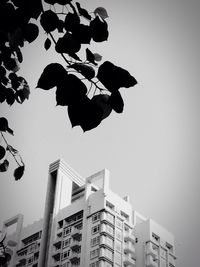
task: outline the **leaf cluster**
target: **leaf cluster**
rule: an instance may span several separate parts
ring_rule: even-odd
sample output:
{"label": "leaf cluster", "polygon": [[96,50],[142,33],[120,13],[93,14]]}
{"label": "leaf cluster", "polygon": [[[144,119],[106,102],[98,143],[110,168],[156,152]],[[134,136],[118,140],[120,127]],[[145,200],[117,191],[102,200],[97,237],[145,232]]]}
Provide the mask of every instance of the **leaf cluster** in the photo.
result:
{"label": "leaf cluster", "polygon": [[[10,106],[17,102],[21,104],[26,100],[29,99],[30,89],[26,79],[17,74],[23,61],[23,48],[25,44],[31,43],[37,39],[42,28],[46,35],[44,46],[46,50],[53,48],[65,60],[63,65],[57,62],[51,63],[45,67],[37,82],[37,88],[48,90],[55,88],[55,97],[57,105],[67,107],[68,114],[72,127],[79,126],[86,132],[96,127],[106,118],[110,115],[113,110],[118,113],[122,113],[124,108],[124,102],[119,89],[132,87],[137,84],[136,79],[126,70],[108,61],[101,63],[102,59],[101,55],[88,48],[94,42],[98,43],[107,41],[109,36],[108,23],[107,24],[108,13],[104,7],[97,7],[94,11],[88,10],[77,1],[71,0],[2,0],[0,3],[0,103],[6,102]],[[15,157],[16,156],[11,146],[7,145],[8,150],[1,146],[0,149],[1,160],[5,159],[0,165],[0,171],[7,171],[9,164],[3,152],[8,151]],[[24,170],[24,165],[22,161],[14,173],[16,180],[22,177]],[[0,129],[3,138],[6,140],[3,134],[4,131],[10,132],[9,127]],[[81,52],[85,51],[84,59],[80,56]],[[45,1],[45,10],[43,5]],[[41,27],[37,27],[39,23]]]}
{"label": "leaf cluster", "polygon": [[8,153],[12,155],[17,164],[17,168],[15,169],[13,174],[15,179],[15,180],[19,180],[23,176],[25,168],[24,162],[23,161],[18,151],[10,145],[8,143],[4,135],[4,133],[8,133],[12,135],[14,135],[14,134],[13,130],[9,127],[7,119],[4,117],[0,117],[0,125],[1,141],[4,141],[5,145],[3,146],[0,142],[0,172],[5,172],[9,169]]}

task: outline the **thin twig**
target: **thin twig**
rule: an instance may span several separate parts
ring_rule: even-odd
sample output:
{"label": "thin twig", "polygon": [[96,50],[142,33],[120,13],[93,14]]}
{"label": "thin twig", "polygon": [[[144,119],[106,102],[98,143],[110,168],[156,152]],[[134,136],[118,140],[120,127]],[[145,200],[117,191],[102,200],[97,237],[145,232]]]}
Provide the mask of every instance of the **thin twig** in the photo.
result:
{"label": "thin twig", "polygon": [[8,143],[2,132],[1,131],[1,135],[4,140],[5,144],[6,143],[8,151],[9,151],[18,165],[19,166],[21,166],[17,160],[15,155],[10,148]]}

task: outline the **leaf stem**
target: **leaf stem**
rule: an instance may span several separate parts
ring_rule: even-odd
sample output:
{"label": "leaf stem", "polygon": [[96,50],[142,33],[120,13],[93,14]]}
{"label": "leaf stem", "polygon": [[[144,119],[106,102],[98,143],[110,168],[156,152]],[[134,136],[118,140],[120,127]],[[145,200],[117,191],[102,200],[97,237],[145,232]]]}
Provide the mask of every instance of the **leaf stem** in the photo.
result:
{"label": "leaf stem", "polygon": [[10,148],[8,143],[2,132],[1,131],[1,135],[3,139],[7,146],[7,148],[11,155],[12,155],[18,166],[21,166],[17,160],[16,157]]}

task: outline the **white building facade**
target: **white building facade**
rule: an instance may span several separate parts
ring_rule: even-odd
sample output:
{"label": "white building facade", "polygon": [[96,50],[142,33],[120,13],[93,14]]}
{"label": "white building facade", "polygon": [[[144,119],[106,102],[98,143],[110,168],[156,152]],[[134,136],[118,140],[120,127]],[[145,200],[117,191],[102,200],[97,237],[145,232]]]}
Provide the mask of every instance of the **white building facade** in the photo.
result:
{"label": "white building facade", "polygon": [[43,219],[28,226],[23,228],[23,219],[22,215],[18,215],[5,222],[3,226],[4,231],[13,223],[17,223],[17,229],[15,233],[6,239],[12,238],[17,242],[17,246],[14,248],[12,257],[9,266],[16,267],[75,267],[79,266],[84,267],[175,267],[175,253],[174,238],[172,234],[162,227],[153,221],[142,216],[133,210],[128,197],[122,198],[110,190],[109,185],[109,171],[105,169],[85,179],[85,180],[79,175],[62,160],[58,160],[50,165],[45,208]]}

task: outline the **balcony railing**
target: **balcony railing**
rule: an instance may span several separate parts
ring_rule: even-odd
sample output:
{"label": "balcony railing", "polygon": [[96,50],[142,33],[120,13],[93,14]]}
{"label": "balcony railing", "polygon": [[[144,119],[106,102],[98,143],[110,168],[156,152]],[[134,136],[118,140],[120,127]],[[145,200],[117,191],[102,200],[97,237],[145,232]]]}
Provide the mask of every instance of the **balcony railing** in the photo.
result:
{"label": "balcony railing", "polygon": [[146,266],[149,267],[158,267],[158,261],[154,259],[152,255],[147,255],[146,262]]}
{"label": "balcony railing", "polygon": [[136,265],[136,260],[130,255],[132,254],[126,254],[124,257],[123,262],[124,260],[124,265],[128,267],[128,266],[131,267],[135,267]]}
{"label": "balcony railing", "polygon": [[152,243],[150,242],[149,241],[146,245],[146,253],[147,255],[151,255],[154,259],[158,258],[158,247]]}
{"label": "balcony railing", "polygon": [[76,240],[72,240],[70,245],[72,250],[78,250],[76,249],[80,248],[81,244],[80,241]]}
{"label": "balcony railing", "polygon": [[73,232],[71,234],[72,237],[77,237],[81,235],[81,230],[76,228],[74,228]]}
{"label": "balcony railing", "polygon": [[126,231],[124,234],[124,240],[127,241],[132,241],[130,242],[135,243],[136,239],[136,238],[133,233],[129,232]]}
{"label": "balcony railing", "polygon": [[78,252],[75,252],[71,253],[71,255],[69,257],[70,262],[71,260],[71,263],[76,263],[80,261],[80,253]]}
{"label": "balcony railing", "polygon": [[132,243],[133,242],[129,242],[129,241],[125,243],[124,248],[124,252],[132,254],[132,256],[135,256],[135,248]]}

